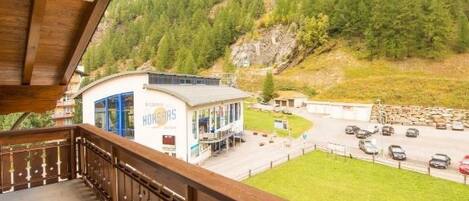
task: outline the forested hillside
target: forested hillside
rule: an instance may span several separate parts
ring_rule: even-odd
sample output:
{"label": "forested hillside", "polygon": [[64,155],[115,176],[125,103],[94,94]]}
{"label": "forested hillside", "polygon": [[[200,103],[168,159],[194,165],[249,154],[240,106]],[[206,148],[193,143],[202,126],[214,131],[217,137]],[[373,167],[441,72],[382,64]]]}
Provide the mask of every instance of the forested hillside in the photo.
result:
{"label": "forested hillside", "polygon": [[[276,10],[266,18],[266,25],[278,23],[290,24],[295,23],[301,23],[311,17],[323,14],[329,17],[330,21],[329,34],[334,36],[347,38],[357,49],[361,48],[366,52],[366,56],[370,58],[379,57],[385,57],[393,59],[404,59],[410,57],[439,58],[452,51],[459,52],[466,52],[469,47],[469,27],[468,16],[469,1],[464,0],[346,0],[278,0]],[[364,47],[359,46],[364,43]]]}
{"label": "forested hillside", "polygon": [[307,34],[298,36],[299,42],[314,43],[316,31],[325,27],[315,25],[316,21],[327,22],[327,34],[332,37],[344,38],[367,58],[383,57],[400,60],[411,57],[438,59],[448,54],[466,52],[469,47],[469,24],[467,16],[469,12],[469,0],[300,0],[277,0],[272,12],[264,14],[264,0],[131,0],[113,0],[103,21],[104,30],[87,51],[82,62],[89,72],[101,67],[106,67],[104,73],[109,74],[116,73],[121,65],[130,70],[148,61],[158,70],[168,70],[193,74],[211,66],[216,59],[222,56],[229,45],[235,42],[238,37],[256,28],[256,19],[263,17],[257,24],[261,27],[267,27],[277,24],[294,25]]}
{"label": "forested hillside", "polygon": [[157,70],[168,70],[172,68],[177,71],[183,73],[195,74],[200,69],[211,67],[214,60],[223,55],[226,47],[235,41],[237,37],[251,30],[256,19],[264,13],[263,0],[230,0],[214,12],[214,18],[209,18],[209,13],[214,6],[223,1],[216,0],[112,0],[103,22],[105,29],[102,37],[89,47],[83,59],[83,63],[87,71],[91,71],[106,65],[106,74],[116,73],[119,65],[124,65],[131,70],[150,60]]}
{"label": "forested hillside", "polygon": [[[304,57],[299,64],[290,67],[279,75],[275,75],[276,88],[284,90],[298,90],[317,99],[359,102],[371,102],[379,98],[387,103],[400,104],[435,105],[462,108],[469,108],[468,97],[469,70],[467,64],[469,48],[469,0],[263,0],[113,0],[101,25],[101,30],[87,51],[82,62],[94,79],[124,70],[133,70],[141,65],[150,66],[156,70],[195,74],[218,75],[224,71],[233,71],[230,59],[231,45],[248,40],[254,40],[280,24],[294,34],[299,46],[298,50]],[[256,66],[242,69],[235,73],[239,87],[249,91],[258,91],[268,66]],[[314,49],[330,43],[339,43],[329,53],[319,54],[314,53]],[[354,76],[358,74],[366,74],[371,76]]]}

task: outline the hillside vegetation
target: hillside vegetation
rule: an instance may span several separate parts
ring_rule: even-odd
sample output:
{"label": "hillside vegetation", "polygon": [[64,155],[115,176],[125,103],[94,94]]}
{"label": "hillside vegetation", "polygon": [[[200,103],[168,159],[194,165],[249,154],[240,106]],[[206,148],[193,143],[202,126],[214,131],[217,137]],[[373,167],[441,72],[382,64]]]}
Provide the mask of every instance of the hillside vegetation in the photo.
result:
{"label": "hillside vegetation", "polygon": [[[133,70],[142,65],[161,71],[211,75],[236,72],[237,85],[248,91],[259,91],[267,69],[263,65],[235,70],[230,61],[230,45],[248,38],[256,38],[260,30],[283,24],[296,33],[300,52],[312,53],[296,66],[290,67],[275,78],[277,89],[301,91],[315,99],[358,102],[373,102],[378,99],[391,104],[435,105],[462,108],[469,108],[468,66],[469,34],[469,0],[275,0],[132,0],[113,0],[101,25],[102,30],[88,49],[82,62],[95,79],[124,70]],[[323,45],[337,42],[339,44],[329,52],[318,54],[314,50]]]}
{"label": "hillside vegetation", "polygon": [[[392,104],[433,106],[443,106],[457,108],[469,108],[469,54],[463,54],[453,55],[441,60],[433,61],[415,58],[402,61],[395,61],[383,59],[375,59],[371,61],[359,58],[354,50],[339,42],[339,46],[330,52],[319,55],[312,55],[308,57],[300,64],[287,70],[274,78],[278,90],[297,90],[309,95],[312,99],[321,100],[351,102],[361,102],[372,103],[379,99],[385,103]],[[264,77],[259,69],[244,69],[239,73],[243,74],[238,82],[243,89],[251,91],[260,91]]]}
{"label": "hillside vegetation", "polygon": [[212,7],[221,2],[220,0],[135,0],[131,1],[125,0],[113,0],[103,21],[102,26],[106,26],[99,40],[95,41],[88,49],[82,61],[87,71],[92,71],[105,66],[104,75],[112,74],[122,69],[120,66],[125,66],[124,70],[132,70],[149,60],[156,70],[167,71],[174,71],[191,74],[196,74],[198,70],[210,67],[215,60],[223,55],[226,47],[232,43],[241,35],[251,30],[254,24],[255,19],[264,13],[263,0],[242,0],[226,1],[214,14],[212,11],[213,18],[208,17]]}

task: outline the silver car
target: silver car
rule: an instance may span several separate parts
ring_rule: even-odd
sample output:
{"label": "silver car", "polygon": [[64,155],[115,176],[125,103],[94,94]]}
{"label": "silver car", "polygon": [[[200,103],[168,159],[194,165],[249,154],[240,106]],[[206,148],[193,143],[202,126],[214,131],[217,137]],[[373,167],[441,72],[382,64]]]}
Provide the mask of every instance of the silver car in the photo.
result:
{"label": "silver car", "polygon": [[375,144],[371,141],[373,140],[360,140],[359,143],[359,148],[364,152],[367,154],[372,154],[374,155],[378,154],[379,151]]}
{"label": "silver car", "polygon": [[464,131],[464,124],[462,122],[458,121],[454,121],[452,124],[452,130],[463,131]]}

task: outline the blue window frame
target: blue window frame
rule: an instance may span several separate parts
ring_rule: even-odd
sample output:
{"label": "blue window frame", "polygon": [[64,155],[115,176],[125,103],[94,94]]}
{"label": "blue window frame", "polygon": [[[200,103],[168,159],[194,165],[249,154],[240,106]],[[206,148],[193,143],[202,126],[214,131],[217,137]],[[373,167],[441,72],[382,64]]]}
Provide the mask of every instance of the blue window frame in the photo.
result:
{"label": "blue window frame", "polygon": [[128,92],[107,97],[102,99],[95,102],[95,126],[99,127],[103,129],[117,134],[124,137],[132,139],[134,138],[134,99],[133,92]]}

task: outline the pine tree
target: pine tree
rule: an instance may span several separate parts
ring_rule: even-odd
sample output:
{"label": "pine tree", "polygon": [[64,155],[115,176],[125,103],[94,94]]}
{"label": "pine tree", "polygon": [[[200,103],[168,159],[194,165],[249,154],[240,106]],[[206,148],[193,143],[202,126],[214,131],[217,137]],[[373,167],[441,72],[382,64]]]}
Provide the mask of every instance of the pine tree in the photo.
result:
{"label": "pine tree", "polygon": [[187,56],[187,57],[184,62],[183,71],[182,73],[189,74],[197,74],[197,66],[195,62],[195,60],[192,54],[192,53],[189,52]]}
{"label": "pine tree", "polygon": [[231,48],[226,46],[224,56],[224,60],[223,71],[227,73],[232,73],[234,72],[236,67],[234,65],[232,62],[231,57]]}
{"label": "pine tree", "polygon": [[273,76],[271,72],[268,72],[266,75],[263,85],[262,97],[264,102],[266,103],[273,99],[274,93],[274,83]]}
{"label": "pine tree", "polygon": [[155,67],[159,70],[165,69],[166,68],[170,66],[170,47],[169,40],[167,34],[165,34],[161,39],[158,45],[158,49],[156,55],[155,62],[154,60]]}
{"label": "pine tree", "polygon": [[422,25],[423,39],[423,56],[430,58],[436,58],[441,57],[443,53],[447,47],[447,43],[449,39],[451,30],[451,18],[449,11],[445,6],[441,0],[429,0],[423,5],[423,10],[425,15],[423,19]]}
{"label": "pine tree", "polygon": [[467,18],[464,14],[461,14],[459,18],[458,34],[458,38],[456,46],[456,51],[460,52],[458,53],[463,53],[468,51],[469,47],[469,22]]}
{"label": "pine tree", "polygon": [[301,27],[297,35],[297,39],[300,43],[302,45],[307,48],[315,48],[320,46],[327,42],[328,38],[328,33],[327,31],[329,27],[329,20],[328,16],[320,14],[318,18],[312,17],[308,18],[310,17],[305,18],[301,25]]}

